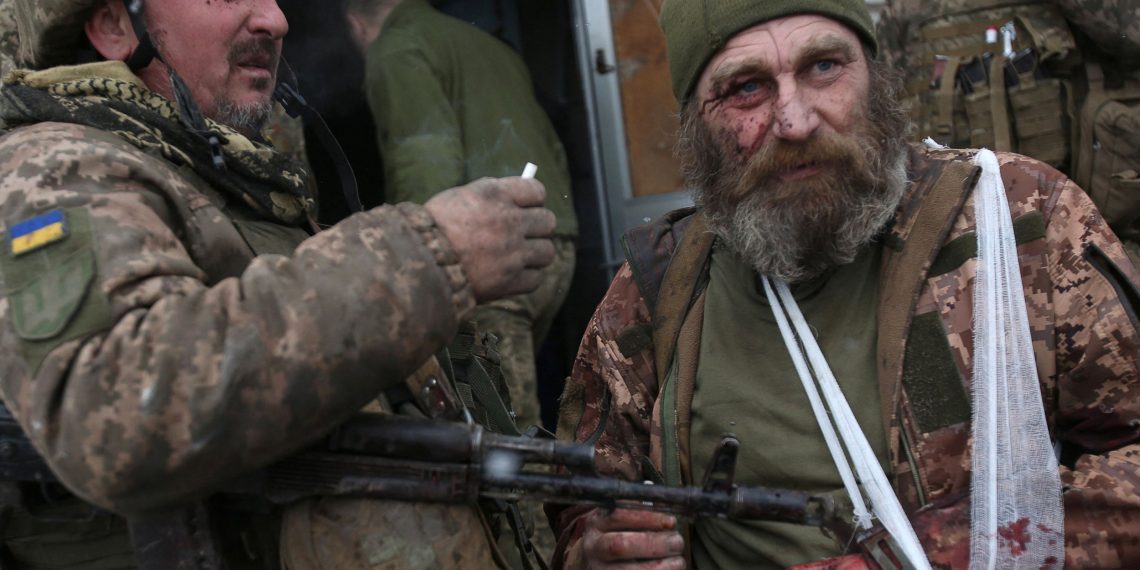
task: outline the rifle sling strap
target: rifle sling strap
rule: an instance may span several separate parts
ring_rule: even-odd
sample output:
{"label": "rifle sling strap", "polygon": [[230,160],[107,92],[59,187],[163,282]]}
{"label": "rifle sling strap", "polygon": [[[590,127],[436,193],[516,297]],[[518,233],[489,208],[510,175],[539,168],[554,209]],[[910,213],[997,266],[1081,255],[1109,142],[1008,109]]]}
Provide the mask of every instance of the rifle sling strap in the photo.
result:
{"label": "rifle sling strap", "polygon": [[502,383],[500,360],[495,348],[497,344],[493,337],[479,333],[474,322],[462,323],[460,330],[448,348],[451,363],[455,373],[449,376],[454,385],[454,391],[459,400],[475,417],[477,421],[493,432],[516,436],[522,435],[516,424],[509,395],[500,394],[499,387]]}

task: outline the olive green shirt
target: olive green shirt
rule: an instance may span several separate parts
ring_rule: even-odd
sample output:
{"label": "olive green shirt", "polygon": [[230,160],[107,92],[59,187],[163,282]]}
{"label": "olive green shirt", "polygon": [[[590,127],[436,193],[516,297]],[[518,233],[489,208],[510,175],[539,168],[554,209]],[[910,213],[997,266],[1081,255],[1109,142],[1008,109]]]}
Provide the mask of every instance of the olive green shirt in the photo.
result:
{"label": "olive green shirt", "polygon": [[[742,485],[760,485],[819,493],[841,490],[843,486],[755,271],[718,242],[712,253],[692,414],[691,439],[693,474],[698,480],[722,433],[735,433],[741,442],[736,481]],[[881,418],[875,360],[880,246],[867,247],[853,263],[836,269],[831,274],[792,288],[798,303],[877,456],[885,463],[887,457],[886,440]],[[692,555],[695,568],[778,568],[839,555],[843,548],[817,528],[774,522],[742,522],[705,518],[693,524]]]}
{"label": "olive green shirt", "polygon": [[578,229],[571,198],[571,184],[565,152],[549,120],[535,98],[531,81],[522,59],[503,42],[469,24],[439,13],[424,0],[404,0],[389,15],[378,38],[367,51],[366,91],[375,122],[385,175],[387,202],[424,202],[440,191],[484,177],[520,176],[527,161],[539,166],[537,177],[547,188],[547,206],[557,217],[556,235],[576,237]]}

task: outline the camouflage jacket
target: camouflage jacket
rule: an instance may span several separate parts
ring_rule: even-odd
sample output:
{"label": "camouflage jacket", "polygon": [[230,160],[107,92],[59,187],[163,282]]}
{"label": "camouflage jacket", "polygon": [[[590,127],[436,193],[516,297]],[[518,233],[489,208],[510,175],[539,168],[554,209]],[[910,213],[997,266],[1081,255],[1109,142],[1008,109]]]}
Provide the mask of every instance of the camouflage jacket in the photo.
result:
{"label": "camouflage jacket", "polygon": [[142,142],[84,125],[44,122],[16,129],[0,139],[0,228],[9,239],[25,234],[30,220],[67,226],[18,246],[6,238],[0,256],[0,392],[39,451],[67,486],[90,502],[123,513],[153,509],[206,494],[239,473],[263,466],[309,443],[411,373],[449,340],[475,301],[456,256],[426,210],[416,205],[387,206],[361,213],[317,235],[257,212],[244,197],[215,187],[188,166],[175,164],[161,149],[140,150]]}
{"label": "camouflage jacket", "polygon": [[[1140,517],[1140,389],[1137,276],[1116,239],[1082,190],[1047,165],[1017,155],[999,154],[1019,245],[1018,249],[1039,375],[1050,427],[1067,452],[1062,469],[1066,515],[1066,567],[1140,567]],[[891,342],[906,343],[900,390],[892,377],[880,377],[895,486],[907,511],[963,500],[969,493],[969,380],[971,376],[973,284],[976,272],[976,236],[972,195],[964,195],[964,204],[937,253],[926,262],[908,339],[879,339],[880,359]],[[605,474],[642,481],[647,462],[662,472],[662,414],[687,418],[693,390],[678,386],[676,410],[663,410],[659,402],[658,358],[643,332],[655,322],[628,262],[619,272],[588,327],[564,395],[559,426],[559,437],[596,441],[599,467]],[[912,232],[918,205],[948,162],[969,159],[967,152],[914,150],[909,169],[913,183],[884,239],[883,271],[885,276]],[[549,509],[562,537],[555,563],[577,568],[577,541],[586,509]],[[662,239],[661,266],[666,264],[672,241]],[[679,430],[675,436],[685,455],[687,435]],[[963,536],[946,533],[939,540],[952,542]],[[661,314],[656,319],[674,319],[678,316]]]}
{"label": "camouflage jacket", "polygon": [[[1140,63],[1140,0],[1037,0],[1055,5],[1069,22],[1090,38],[1100,53],[1128,69],[1135,69]],[[912,46],[907,46],[908,28],[940,13],[961,12],[1006,7],[1012,4],[998,0],[938,0],[934,2],[915,0],[888,0],[881,13],[879,35],[884,45],[884,51],[889,61],[898,61]]]}

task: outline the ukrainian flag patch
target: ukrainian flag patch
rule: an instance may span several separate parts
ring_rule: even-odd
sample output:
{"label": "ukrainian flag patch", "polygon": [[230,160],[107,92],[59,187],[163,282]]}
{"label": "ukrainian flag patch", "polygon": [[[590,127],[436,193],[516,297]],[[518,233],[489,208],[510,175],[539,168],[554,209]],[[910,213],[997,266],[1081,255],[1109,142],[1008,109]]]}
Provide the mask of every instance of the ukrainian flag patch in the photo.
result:
{"label": "ukrainian flag patch", "polygon": [[13,225],[9,232],[10,254],[16,256],[28,253],[65,239],[69,233],[65,213],[61,208]]}

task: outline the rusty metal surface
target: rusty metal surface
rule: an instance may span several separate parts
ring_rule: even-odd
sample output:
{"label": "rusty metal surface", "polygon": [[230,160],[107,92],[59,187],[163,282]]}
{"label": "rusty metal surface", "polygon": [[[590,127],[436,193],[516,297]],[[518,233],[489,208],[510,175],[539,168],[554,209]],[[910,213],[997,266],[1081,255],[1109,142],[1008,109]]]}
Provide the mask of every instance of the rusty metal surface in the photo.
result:
{"label": "rusty metal surface", "polygon": [[617,69],[620,76],[625,131],[629,155],[633,197],[642,197],[679,191],[683,185],[679,161],[672,155],[678,126],[677,105],[671,91],[664,36],[657,22],[661,0],[611,0],[610,4],[615,48],[618,60]]}

